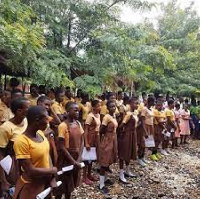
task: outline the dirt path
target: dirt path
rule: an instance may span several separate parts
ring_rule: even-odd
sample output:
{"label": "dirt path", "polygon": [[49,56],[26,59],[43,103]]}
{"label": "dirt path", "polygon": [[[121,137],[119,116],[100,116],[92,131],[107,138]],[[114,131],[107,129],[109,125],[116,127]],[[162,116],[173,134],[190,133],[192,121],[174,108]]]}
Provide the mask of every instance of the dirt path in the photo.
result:
{"label": "dirt path", "polygon": [[108,196],[104,196],[99,192],[97,187],[99,183],[97,183],[92,186],[88,186],[84,185],[84,184],[73,193],[73,198],[87,199],[101,199],[105,198],[122,199],[131,199],[135,198],[142,199],[154,199],[158,198],[167,199],[200,199],[200,141],[190,141],[190,144],[183,146],[178,149],[171,151],[172,152],[170,156],[164,157],[160,161],[156,163],[152,162],[145,168],[141,168],[137,163],[138,162],[133,162],[131,166],[133,171],[137,176],[137,178],[129,179],[130,184],[124,185],[118,182],[118,165],[113,165],[112,168],[113,172],[110,176],[111,180],[115,181],[114,187],[110,187],[110,193]]}

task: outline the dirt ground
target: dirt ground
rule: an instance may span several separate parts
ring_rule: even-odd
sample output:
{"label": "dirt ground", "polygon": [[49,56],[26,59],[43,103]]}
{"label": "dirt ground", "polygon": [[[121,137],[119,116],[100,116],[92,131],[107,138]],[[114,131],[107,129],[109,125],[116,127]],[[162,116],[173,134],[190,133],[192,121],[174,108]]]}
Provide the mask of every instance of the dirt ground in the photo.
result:
{"label": "dirt ground", "polygon": [[[139,166],[137,162],[132,162],[131,165],[132,170],[137,176],[137,178],[129,178],[130,183],[126,185],[119,183],[118,178],[118,163],[112,166],[113,173],[109,175],[110,179],[115,182],[114,186],[109,187],[110,192],[107,196],[101,194],[98,189],[98,182],[91,186],[87,186],[83,183],[78,189],[73,192],[73,199],[102,199],[107,198],[118,199],[154,199],[158,198],[167,199],[200,199],[200,141],[190,140],[190,144],[184,145],[177,149],[171,150],[171,155],[163,157],[159,162],[152,162],[151,160],[147,167],[143,168]],[[148,157],[151,151],[148,151],[146,156],[148,160]]]}

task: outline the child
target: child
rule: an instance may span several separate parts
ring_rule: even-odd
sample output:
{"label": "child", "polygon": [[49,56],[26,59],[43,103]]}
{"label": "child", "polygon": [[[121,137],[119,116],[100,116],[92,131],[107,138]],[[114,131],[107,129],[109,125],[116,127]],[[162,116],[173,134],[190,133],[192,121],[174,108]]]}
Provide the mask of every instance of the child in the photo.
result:
{"label": "child", "polygon": [[[166,117],[167,118],[166,127],[168,132],[171,133],[172,147],[173,149],[175,146],[175,132],[177,128],[175,121],[175,117],[174,108],[175,104],[173,99],[170,99],[168,102],[168,107],[165,111]],[[167,148],[169,143],[169,139],[168,137],[165,141],[165,147],[164,145],[166,152],[169,152]]]}
{"label": "child", "polygon": [[[154,136],[154,114],[152,109],[154,105],[154,101],[155,101],[154,97],[148,97],[147,101],[147,105],[142,109],[141,114],[144,125],[145,131],[147,136],[152,135]],[[158,161],[157,157],[155,155],[156,153],[153,149],[152,154],[150,157],[153,161]]]}
{"label": "child", "polygon": [[[101,105],[99,101],[97,100],[93,100],[92,103],[92,112],[88,114],[85,123],[85,135],[84,133],[85,141],[85,146],[87,150],[90,150],[90,147],[96,147],[97,154],[98,154],[99,136],[100,124],[101,126],[100,115]],[[94,176],[91,174],[92,166],[92,162],[88,162],[87,161],[86,166],[84,169],[83,180],[86,183],[84,184],[89,184],[93,183],[90,181],[97,181],[98,179]]]}
{"label": "child", "polygon": [[175,119],[177,128],[175,132],[175,146],[178,147],[179,145],[178,144],[178,140],[180,137],[180,119],[181,115],[180,104],[178,103],[176,103],[175,108],[175,112],[174,110],[175,114]]}
{"label": "child", "polygon": [[9,155],[12,157],[13,161],[13,168],[7,178],[7,180],[14,186],[18,176],[18,167],[15,160],[15,155],[13,149],[13,145],[17,137],[23,133],[26,130],[27,126],[27,122],[26,117],[28,109],[30,105],[30,102],[25,98],[20,98],[12,101],[11,106],[11,111],[13,112],[14,116],[14,117],[10,119],[10,120],[3,123],[0,127],[0,160]]}
{"label": "child", "polygon": [[187,139],[187,138],[190,134],[190,127],[189,122],[191,118],[190,117],[190,112],[188,108],[190,106],[187,104],[185,104],[184,107],[183,111],[182,109],[180,113],[181,114],[180,123],[180,130],[181,130],[180,134],[181,138],[181,143],[179,144],[188,144]]}
{"label": "child", "polygon": [[131,173],[129,165],[131,159],[136,160],[137,158],[137,139],[136,128],[138,124],[138,119],[139,121],[137,114],[138,114],[137,110],[138,106],[138,100],[134,98],[130,100],[130,111],[128,111],[123,120],[120,129],[121,129],[118,138],[118,152],[120,171],[119,180],[123,183],[127,183],[127,180],[125,179],[123,167],[125,161],[126,166],[125,175],[128,177],[133,177],[135,176]]}
{"label": "child", "polygon": [[63,182],[62,186],[62,190],[57,194],[57,198],[61,198],[63,193],[65,194],[65,199],[69,199],[71,198],[71,194],[75,188],[79,185],[81,163],[80,165],[82,153],[84,145],[84,141],[83,136],[84,132],[82,127],[79,121],[77,120],[79,116],[79,108],[76,102],[68,102],[66,105],[66,110],[68,115],[66,120],[59,125],[58,128],[58,134],[60,153],[58,159],[58,168],[60,169],[65,166],[74,165],[74,169],[71,171],[67,172],[61,177],[61,181]]}
{"label": "child", "polygon": [[[163,130],[167,129],[165,127],[166,119],[165,112],[163,110],[163,102],[161,101],[157,101],[154,111],[154,115],[155,117],[154,121],[155,137],[154,135],[155,139],[155,155],[158,160],[162,158],[161,157],[158,153],[158,148],[160,143],[163,142],[164,138],[164,135],[162,134]],[[161,151],[162,153],[162,150]]]}
{"label": "child", "polygon": [[52,107],[53,112],[55,112],[55,114],[59,117],[60,121],[63,121],[66,117],[66,111],[63,105],[65,96],[65,94],[64,90],[60,89],[58,89],[55,94],[56,101],[54,101],[54,102],[51,107]]}
{"label": "child", "polygon": [[10,91],[3,91],[2,94],[0,102],[0,125],[4,123],[4,122],[10,120],[13,116],[14,118],[14,116],[11,110],[10,111],[11,95]]}
{"label": "child", "polygon": [[[106,181],[105,177],[106,171],[108,171],[109,166],[117,161],[117,137],[116,132],[118,125],[115,114],[116,108],[116,103],[113,101],[108,101],[107,104],[107,108],[109,112],[109,113],[105,115],[102,122],[102,126],[100,132],[100,137],[101,135],[99,146],[99,155],[100,175],[100,182],[99,189],[104,193],[108,193],[108,189],[105,186]],[[107,180],[107,183],[112,184],[114,184],[109,180]]]}
{"label": "child", "polygon": [[51,166],[49,154],[49,144],[42,131],[47,127],[47,118],[48,116],[46,110],[42,107],[37,106],[29,108],[27,116],[28,126],[26,130],[23,134],[18,136],[14,144],[14,149],[16,156],[19,162],[19,166],[22,168],[21,175],[18,179],[17,185],[15,190],[14,199],[35,199],[38,194],[43,191],[52,179],[55,179],[54,176],[57,172],[56,168]]}

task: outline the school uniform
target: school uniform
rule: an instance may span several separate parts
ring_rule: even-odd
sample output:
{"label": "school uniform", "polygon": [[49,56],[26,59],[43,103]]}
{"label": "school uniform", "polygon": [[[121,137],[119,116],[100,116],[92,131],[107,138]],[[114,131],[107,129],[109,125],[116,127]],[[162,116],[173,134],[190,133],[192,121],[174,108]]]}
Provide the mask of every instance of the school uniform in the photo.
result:
{"label": "school uniform", "polygon": [[[83,140],[83,137],[84,131],[81,125],[78,121],[74,121],[73,123],[69,123],[63,122],[58,126],[58,138],[63,138],[65,142],[65,146],[67,150],[73,158],[77,161],[79,161],[78,158],[80,154]],[[59,194],[66,193],[70,194],[79,184],[80,180],[80,169],[74,168],[73,170],[65,173],[60,177],[60,179],[63,183],[59,191]],[[63,167],[67,166],[72,165],[72,163],[68,161],[62,152],[60,152],[58,159],[58,169],[60,169]]]}
{"label": "school uniform", "polygon": [[[46,169],[50,168],[49,145],[48,141],[45,136],[43,132],[39,130],[37,133],[41,136],[42,136],[43,140],[42,142],[36,142],[27,137],[25,134],[19,135],[14,144],[14,150],[16,155],[16,159],[20,160],[21,159],[29,159],[34,167],[37,168],[46,168]],[[22,167],[21,169],[21,175],[18,180],[16,186],[14,195],[13,199],[19,199],[17,198],[24,199],[35,199],[38,194],[43,191],[48,184],[49,180],[48,177],[40,177],[33,179],[29,177],[26,173]]]}
{"label": "school uniform", "polygon": [[117,136],[116,132],[118,125],[117,121],[115,117],[108,114],[106,114],[103,119],[102,124],[103,125],[106,127],[105,133],[102,135],[101,136],[99,146],[99,165],[103,167],[109,167],[109,166],[117,161]]}
{"label": "school uniform", "polygon": [[13,149],[13,145],[17,137],[23,133],[24,133],[27,127],[27,119],[25,118],[22,122],[22,123],[17,125],[9,121],[4,122],[0,127],[0,148],[2,148],[6,150],[6,154],[4,155],[10,155],[13,161],[12,169],[11,169],[10,173],[6,178],[10,184],[15,185],[17,179],[19,174],[17,162],[15,158],[15,154]]}
{"label": "school uniform", "polygon": [[100,114],[95,114],[95,116],[92,112],[88,114],[86,119],[85,124],[88,125],[88,132],[87,136],[88,144],[92,147],[98,147],[99,143],[99,132],[101,123],[100,118]]}
{"label": "school uniform", "polygon": [[14,117],[14,115],[11,110],[4,102],[0,101],[0,125]]}
{"label": "school uniform", "polygon": [[138,124],[138,120],[137,111],[133,112],[128,111],[122,122],[124,126],[124,130],[119,133],[118,140],[118,153],[119,159],[129,162],[130,162],[131,159],[136,160],[137,158],[137,137],[136,128]]}

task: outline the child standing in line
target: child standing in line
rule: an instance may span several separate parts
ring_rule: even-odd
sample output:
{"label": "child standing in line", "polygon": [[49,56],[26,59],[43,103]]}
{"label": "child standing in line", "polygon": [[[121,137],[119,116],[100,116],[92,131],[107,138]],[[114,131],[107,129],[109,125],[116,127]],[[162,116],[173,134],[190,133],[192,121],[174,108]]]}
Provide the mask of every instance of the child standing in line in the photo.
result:
{"label": "child standing in line", "polygon": [[117,160],[117,136],[116,132],[118,125],[115,114],[116,108],[116,103],[113,101],[107,101],[107,106],[109,113],[105,115],[102,122],[102,126],[100,132],[99,154],[100,176],[100,182],[99,189],[104,193],[108,193],[108,189],[106,188],[105,184],[113,184],[110,180],[106,179],[106,171],[110,170],[109,169],[109,166],[116,162]]}
{"label": "child standing in line", "polygon": [[181,144],[188,144],[187,139],[187,138],[190,134],[190,127],[189,122],[191,118],[190,115],[189,105],[187,104],[185,104],[184,107],[183,111],[182,109],[180,113],[181,114],[180,123],[180,127],[181,133],[180,131],[181,140]]}

